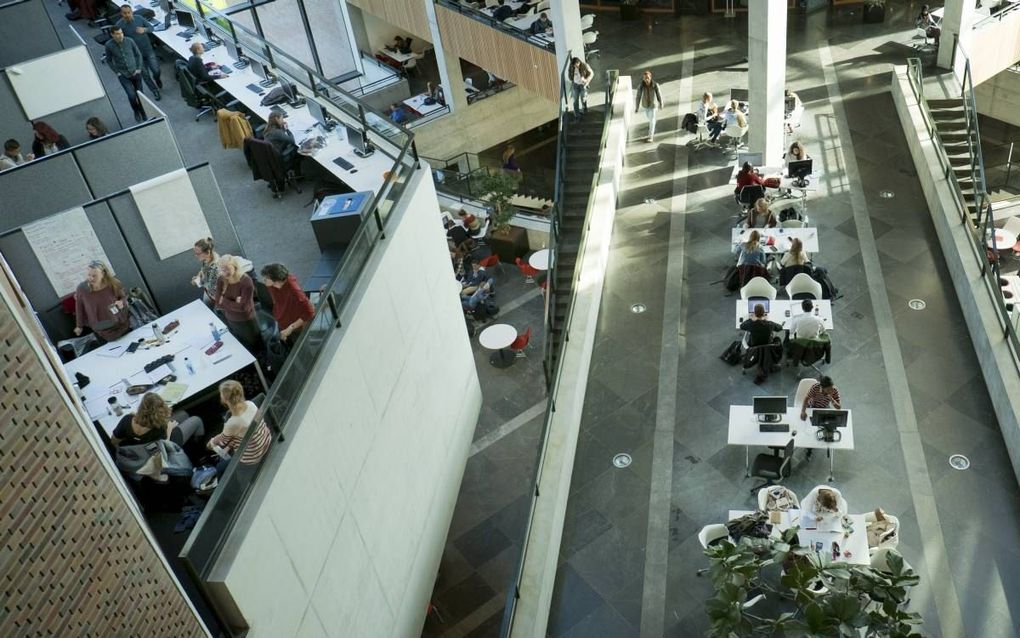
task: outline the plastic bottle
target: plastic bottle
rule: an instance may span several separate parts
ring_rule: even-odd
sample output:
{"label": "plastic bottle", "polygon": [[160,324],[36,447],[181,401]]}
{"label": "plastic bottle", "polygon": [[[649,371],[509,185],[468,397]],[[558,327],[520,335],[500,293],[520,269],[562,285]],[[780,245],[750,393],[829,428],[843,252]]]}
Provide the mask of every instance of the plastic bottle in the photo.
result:
{"label": "plastic bottle", "polygon": [[209,324],[212,337],[214,342],[219,341],[220,335],[219,331],[213,322],[210,322]]}
{"label": "plastic bottle", "polygon": [[186,369],[189,375],[194,375],[195,371],[193,365],[189,359],[189,358],[185,357],[184,360]]}

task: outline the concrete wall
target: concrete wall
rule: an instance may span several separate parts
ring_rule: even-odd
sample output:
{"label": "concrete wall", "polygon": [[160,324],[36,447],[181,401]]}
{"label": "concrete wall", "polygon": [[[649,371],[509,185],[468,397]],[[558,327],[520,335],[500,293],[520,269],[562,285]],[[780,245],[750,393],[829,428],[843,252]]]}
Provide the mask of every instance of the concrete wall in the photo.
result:
{"label": "concrete wall", "polygon": [[898,115],[902,124],[947,266],[951,276],[1011,461],[1016,475],[1020,476],[1020,374],[986,283],[974,252],[974,248],[960,217],[950,185],[944,179],[938,158],[937,142],[928,135],[921,112],[906,76],[906,67],[896,66],[892,76],[892,92]]}
{"label": "concrete wall", "polygon": [[1005,70],[1001,72],[975,88],[975,92],[979,114],[1008,123],[1015,126],[1020,126],[1020,73]]}
{"label": "concrete wall", "polygon": [[437,200],[427,168],[417,172],[399,211],[342,317],[343,326],[326,345],[327,350],[311,375],[313,389],[305,393],[295,409],[299,419],[275,455],[275,466],[265,468],[259,480],[265,490],[250,502],[212,576],[224,583],[251,628],[251,638],[300,636],[373,637],[416,637],[420,634],[456,500],[481,401],[480,388],[453,278]]}
{"label": "concrete wall", "polygon": [[487,98],[457,109],[454,117],[445,117],[415,128],[416,144],[420,155],[445,160],[463,152],[477,153],[556,118],[558,114],[557,104],[517,86]]}
{"label": "concrete wall", "polygon": [[[1020,11],[1014,11],[1000,21],[992,22],[970,31],[963,44],[970,62],[972,74],[972,83],[976,86],[992,78],[1008,67],[1020,62]],[[958,78],[963,76],[958,73]]]}

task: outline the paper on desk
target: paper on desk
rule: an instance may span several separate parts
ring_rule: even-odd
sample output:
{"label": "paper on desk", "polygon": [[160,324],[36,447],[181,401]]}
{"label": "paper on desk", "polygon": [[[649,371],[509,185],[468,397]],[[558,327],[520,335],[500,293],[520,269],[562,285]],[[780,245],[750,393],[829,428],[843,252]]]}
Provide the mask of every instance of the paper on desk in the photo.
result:
{"label": "paper on desk", "polygon": [[168,365],[164,364],[149,372],[147,376],[149,380],[148,383],[156,383],[163,378],[174,373]]}
{"label": "paper on desk", "polygon": [[123,355],[127,349],[127,345],[115,343],[113,344],[109,344],[95,351],[98,356],[113,358],[117,358]]}
{"label": "paper on desk", "polygon": [[187,384],[175,382],[169,382],[158,393],[166,402],[172,405],[180,401],[186,392],[188,387]]}

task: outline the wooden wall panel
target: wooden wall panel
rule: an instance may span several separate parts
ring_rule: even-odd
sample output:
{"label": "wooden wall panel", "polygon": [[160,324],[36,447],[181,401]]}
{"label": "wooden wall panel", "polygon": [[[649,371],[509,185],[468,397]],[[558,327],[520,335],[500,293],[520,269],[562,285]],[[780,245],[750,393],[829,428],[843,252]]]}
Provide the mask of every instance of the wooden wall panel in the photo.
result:
{"label": "wooden wall panel", "polygon": [[197,637],[207,635],[158,556],[60,394],[58,388],[25,336],[4,298],[0,296],[0,636],[94,636]]}
{"label": "wooden wall panel", "polygon": [[[553,53],[501,32],[485,24],[467,17],[440,5],[435,6],[445,56],[455,55],[467,60],[495,74],[554,102],[558,102],[560,93],[557,62]],[[371,0],[358,0],[365,3]]]}
{"label": "wooden wall panel", "polygon": [[353,5],[403,30],[413,34],[424,40],[431,42],[433,38],[430,31],[423,0],[347,0],[349,4]]}

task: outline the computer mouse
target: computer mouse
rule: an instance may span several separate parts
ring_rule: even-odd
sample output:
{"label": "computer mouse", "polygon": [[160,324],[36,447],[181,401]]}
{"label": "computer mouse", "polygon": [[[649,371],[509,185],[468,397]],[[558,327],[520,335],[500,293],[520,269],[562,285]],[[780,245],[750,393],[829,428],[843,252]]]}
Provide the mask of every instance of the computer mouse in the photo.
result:
{"label": "computer mouse", "polygon": [[351,173],[357,173],[358,171],[359,170],[355,168],[348,171]]}

